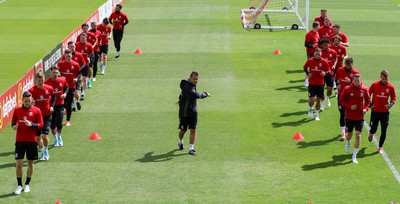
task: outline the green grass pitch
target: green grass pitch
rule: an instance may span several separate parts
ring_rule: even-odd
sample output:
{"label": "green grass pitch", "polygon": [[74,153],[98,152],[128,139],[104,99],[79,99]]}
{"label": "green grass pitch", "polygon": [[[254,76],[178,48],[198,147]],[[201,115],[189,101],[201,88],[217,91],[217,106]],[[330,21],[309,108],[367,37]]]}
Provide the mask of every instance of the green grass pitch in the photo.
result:
{"label": "green grass pitch", "polygon": [[[332,98],[332,107],[320,113],[321,122],[307,119],[307,92],[303,84],[304,74],[301,70],[305,60],[304,31],[283,31],[253,30],[249,32],[240,27],[240,10],[246,6],[248,0],[199,0],[193,1],[171,0],[126,0],[123,9],[131,20],[125,30],[120,61],[109,61],[105,76],[98,76],[82,105],[82,110],[72,114],[71,126],[63,129],[64,147],[50,149],[50,162],[36,162],[30,193],[13,196],[16,185],[14,151],[15,133],[8,127],[0,133],[0,203],[144,203],[359,203],[386,203],[400,200],[399,182],[395,178],[381,155],[376,153],[376,147],[367,141],[367,131],[363,129],[358,165],[351,164],[351,154],[344,152],[344,143],[338,141],[339,133],[337,102]],[[103,3],[103,0],[87,1],[83,7],[81,1],[19,0],[8,0],[0,4],[0,60],[1,64],[0,91],[4,91]],[[311,0],[311,19],[318,15],[320,8],[327,8],[334,23],[340,23],[350,42],[349,53],[355,60],[354,65],[361,73],[366,86],[379,78],[380,69],[387,68],[391,74],[390,81],[399,89],[400,29],[400,2],[389,0],[373,1],[341,0],[333,1]],[[186,78],[193,69],[201,72],[197,91],[209,91],[212,97],[198,101],[199,117],[196,146],[198,156],[187,155],[188,136],[185,137],[185,151],[177,151],[178,108],[176,104],[180,80]],[[384,149],[396,168],[400,171],[400,159],[398,133],[400,129],[399,105],[395,105],[391,111],[390,125]],[[296,132],[301,132],[306,140],[299,142],[291,139]],[[92,132],[98,132],[103,140],[92,141],[88,139]],[[113,57],[115,50],[111,42],[109,58]],[[142,55],[134,55],[135,49],[141,49]],[[275,49],[282,51],[281,55],[273,55]],[[369,122],[369,112],[365,118]]]}

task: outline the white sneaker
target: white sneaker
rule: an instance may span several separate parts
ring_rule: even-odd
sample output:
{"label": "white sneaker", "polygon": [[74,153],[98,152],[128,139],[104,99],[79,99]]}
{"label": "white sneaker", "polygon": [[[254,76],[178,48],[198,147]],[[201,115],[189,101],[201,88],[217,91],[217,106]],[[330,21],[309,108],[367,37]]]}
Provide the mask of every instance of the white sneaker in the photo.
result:
{"label": "white sneaker", "polygon": [[318,115],[315,115],[315,119],[316,121],[320,121],[320,119]]}
{"label": "white sneaker", "polygon": [[103,75],[105,75],[105,70],[102,70],[101,73]]}
{"label": "white sneaker", "polygon": [[30,188],[29,185],[25,185],[24,188],[24,192],[26,193],[30,192]]}
{"label": "white sneaker", "polygon": [[22,190],[22,186],[18,185],[18,186],[15,191],[15,194],[18,195],[20,194]]}
{"label": "white sneaker", "polygon": [[354,164],[358,164],[358,162],[356,158],[354,157],[353,159],[352,157],[352,161]]}
{"label": "white sneaker", "polygon": [[93,78],[92,81],[95,82],[96,80],[96,78]]}
{"label": "white sneaker", "polygon": [[329,97],[328,96],[326,97],[327,105],[328,108],[331,107],[331,103]]}
{"label": "white sneaker", "polygon": [[307,79],[305,79],[304,84],[305,87],[308,87],[309,85],[309,80]]}
{"label": "white sneaker", "polygon": [[311,109],[309,109],[308,114],[308,118],[311,118],[313,115],[313,110]]}
{"label": "white sneaker", "polygon": [[350,142],[346,142],[345,150],[348,154],[350,151]]}
{"label": "white sneaker", "polygon": [[45,158],[45,154],[43,151],[39,159],[39,160],[44,161],[48,159]]}

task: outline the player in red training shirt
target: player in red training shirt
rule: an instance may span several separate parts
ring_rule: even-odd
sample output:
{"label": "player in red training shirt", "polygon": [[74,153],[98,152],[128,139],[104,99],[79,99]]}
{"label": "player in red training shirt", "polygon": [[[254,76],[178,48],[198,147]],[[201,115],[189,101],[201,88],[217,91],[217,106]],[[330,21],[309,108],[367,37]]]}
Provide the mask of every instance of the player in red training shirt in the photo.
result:
{"label": "player in red training shirt", "polygon": [[82,33],[77,37],[76,42],[77,43],[79,43],[81,40],[81,35],[84,33],[86,33],[86,38],[88,43],[92,45],[92,53],[88,54],[88,57],[90,61],[88,69],[87,88],[91,88],[92,84],[90,79],[92,75],[92,67],[94,66],[95,54],[95,50],[98,49],[98,39],[96,33],[90,32],[89,31],[89,26],[86,22],[81,25]]}
{"label": "player in red training shirt", "polygon": [[63,77],[59,77],[59,68],[53,65],[50,69],[50,78],[45,81],[45,85],[46,84],[50,86],[53,87],[55,95],[55,101],[54,110],[52,114],[52,118],[50,127],[54,138],[54,145],[52,146],[63,146],[63,142],[61,132],[62,134],[62,129],[63,125],[62,124],[64,116],[64,100],[66,97],[69,90],[67,80]]}
{"label": "player in red training shirt", "polygon": [[333,36],[337,35],[341,37],[341,41],[340,44],[346,47],[350,46],[349,45],[348,39],[346,34],[341,32],[340,31],[340,27],[342,27],[338,24],[334,24],[336,25],[333,25],[333,30],[334,32],[332,33],[330,37],[330,41],[333,42]]}
{"label": "player in red training shirt", "polygon": [[[328,13],[327,9],[321,9],[320,12],[320,16],[315,17],[314,22],[318,22],[321,24],[319,25],[324,25],[324,22],[325,18],[328,18]],[[332,26],[332,25],[331,21],[329,25]]]}
{"label": "player in red training shirt", "polygon": [[113,33],[114,45],[116,49],[116,53],[115,60],[117,60],[119,58],[120,54],[120,46],[123,36],[124,28],[129,22],[127,15],[122,12],[121,13],[122,5],[118,4],[117,4],[115,8],[115,11],[112,13],[111,14],[109,18],[109,22],[113,25]]}
{"label": "player in red training shirt", "polygon": [[[87,37],[86,33],[81,33],[80,40],[80,42],[75,43],[76,47],[76,52],[80,52],[83,56],[84,58],[89,59],[93,52],[92,46],[91,44],[87,42]],[[86,92],[88,77],[90,77],[89,73],[90,67],[90,63],[89,66],[85,66],[81,69],[82,79],[82,89],[81,96],[80,100],[84,100]]]}
{"label": "player in red training shirt", "polygon": [[340,113],[340,117],[339,121],[341,134],[340,142],[345,140],[346,133],[345,126],[346,128],[345,114],[345,110],[344,106],[341,105],[339,100],[342,92],[343,92],[344,88],[350,85],[353,79],[354,75],[359,74],[359,71],[355,68],[353,66],[353,57],[349,57],[345,59],[345,66],[338,69],[335,75],[335,79],[337,86],[338,94],[337,99],[338,97],[338,109]]}
{"label": "player in red training shirt", "polygon": [[320,27],[318,31],[319,35],[321,39],[327,39],[329,40],[331,35],[333,32],[333,28],[331,24],[331,20],[327,17],[326,17],[323,24],[321,25],[324,25]]}
{"label": "player in red training shirt", "polygon": [[313,115],[313,107],[316,100],[315,113],[315,120],[320,121],[319,114],[320,109],[321,105],[321,102],[324,98],[324,77],[329,71],[329,65],[327,61],[321,57],[321,48],[316,48],[314,53],[314,57],[307,60],[303,67],[309,79],[308,93],[309,99],[308,103],[309,105],[308,117],[311,118]]}
{"label": "player in red training shirt", "polygon": [[54,90],[51,86],[44,84],[44,75],[41,71],[36,74],[35,84],[29,91],[32,95],[36,107],[40,108],[43,118],[43,128],[37,132],[37,141],[42,153],[40,160],[49,160],[50,156],[48,151],[49,141],[48,136],[52,119],[51,115],[54,110],[55,100],[55,95]]}
{"label": "player in red training shirt", "polygon": [[[328,39],[325,38],[321,40],[322,50],[322,55],[321,57],[328,61],[329,67],[329,71],[327,75],[325,75],[324,79],[327,91],[327,95],[325,99],[322,103],[326,102],[327,107],[331,107],[330,97],[332,96],[332,92],[334,85],[334,70],[336,66],[337,60],[337,55],[335,50],[329,48],[330,43]],[[323,103],[322,106],[324,105]]]}
{"label": "player in red training shirt", "polygon": [[67,114],[66,121],[66,126],[71,126],[70,122],[72,111],[72,105],[77,85],[76,85],[81,75],[80,70],[80,65],[76,62],[72,60],[72,55],[70,50],[65,50],[64,54],[65,60],[63,60],[58,63],[58,67],[60,68],[60,72],[61,76],[65,77],[66,80],[68,84],[69,90],[65,99],[65,106]]}
{"label": "player in red training shirt", "polygon": [[347,51],[346,47],[340,44],[341,40],[341,37],[337,35],[336,35],[332,37],[333,42],[331,42],[332,44],[328,47],[336,51],[338,59],[335,69],[334,68],[334,73],[336,73],[337,69],[343,66],[343,61],[346,56],[347,58]]}
{"label": "player in red training shirt", "polygon": [[368,140],[371,142],[373,137],[377,130],[378,125],[379,121],[381,125],[381,136],[380,136],[378,152],[383,153],[382,147],[385,141],[386,137],[387,128],[389,124],[389,109],[395,104],[396,100],[396,95],[394,86],[388,81],[389,76],[389,72],[386,70],[382,70],[380,76],[380,80],[375,82],[371,85],[369,89],[369,93],[372,97],[370,125],[370,128]]}
{"label": "player in red training shirt", "polygon": [[107,57],[108,51],[109,41],[111,38],[110,33],[111,35],[111,28],[109,25],[109,23],[108,18],[104,18],[101,24],[97,26],[97,29],[101,32],[100,49],[100,56],[101,62],[100,66],[101,74],[105,76],[105,72],[107,63]]}
{"label": "player in red training shirt", "polygon": [[15,191],[16,195],[20,194],[22,190],[22,178],[23,174],[22,170],[25,153],[28,161],[28,165],[26,181],[24,187],[24,192],[30,192],[29,184],[33,174],[34,168],[34,160],[38,160],[38,153],[36,135],[36,131],[43,128],[43,120],[42,115],[40,109],[32,105],[32,95],[28,90],[23,93],[22,99],[23,105],[16,108],[13,114],[11,125],[16,132],[15,154],[16,164],[16,174],[18,185]]}
{"label": "player in red training shirt", "polygon": [[[92,22],[91,25],[91,29],[89,30],[89,34],[90,33],[96,34],[95,35],[98,40],[94,48],[93,49],[93,59],[92,66],[93,68],[92,81],[96,81],[96,79],[98,68],[98,64],[100,48],[101,37],[102,35],[100,31],[98,30],[97,29],[97,24],[96,22]],[[88,88],[91,88],[91,80],[89,80],[88,83]],[[90,87],[89,85],[90,83]]]}
{"label": "player in red training shirt", "polygon": [[356,134],[353,154],[352,157],[352,162],[356,164],[358,163],[357,158],[356,158],[360,144],[361,135],[364,119],[364,115],[368,110],[370,102],[370,96],[368,92],[368,88],[362,85],[361,78],[359,74],[355,74],[352,81],[352,84],[344,88],[339,100],[341,105],[345,107],[346,113],[345,112],[347,134],[346,139],[347,140],[345,148],[346,152],[350,152],[350,143],[353,133],[353,129],[356,129]]}

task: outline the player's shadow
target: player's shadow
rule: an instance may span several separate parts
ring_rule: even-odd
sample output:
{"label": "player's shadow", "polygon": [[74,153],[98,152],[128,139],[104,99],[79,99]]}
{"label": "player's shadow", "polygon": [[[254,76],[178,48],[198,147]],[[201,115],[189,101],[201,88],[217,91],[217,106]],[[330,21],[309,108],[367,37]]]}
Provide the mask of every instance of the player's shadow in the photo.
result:
{"label": "player's shadow", "polygon": [[149,152],[144,155],[143,158],[138,158],[140,159],[134,160],[136,161],[144,163],[151,162],[161,162],[168,161],[174,158],[175,157],[186,155],[187,155],[187,153],[175,154],[176,151],[180,151],[177,149],[170,151],[166,153],[157,155],[153,155],[154,151],[153,152]]}
{"label": "player's shadow", "polygon": [[305,115],[309,112],[307,111],[298,111],[296,112],[288,113],[284,113],[281,115],[279,116],[282,117],[287,117],[294,116]]}
{"label": "player's shadow", "polygon": [[9,197],[16,196],[14,192],[6,194],[3,195],[0,195],[0,199],[8,198]]}
{"label": "player's shadow", "polygon": [[313,146],[320,146],[327,145],[332,142],[336,141],[342,136],[340,135],[337,136],[330,139],[322,140],[313,141],[309,142],[301,141],[296,144],[299,145],[298,148],[305,148]]}
{"label": "player's shadow", "polygon": [[300,100],[296,103],[308,103],[309,100],[307,99],[298,99]]}
{"label": "player's shadow", "polygon": [[296,127],[309,122],[315,119],[304,118],[297,121],[283,122],[282,123],[274,122],[272,123],[272,127],[275,128],[279,128],[285,126]]}
{"label": "player's shadow", "polygon": [[302,69],[298,69],[294,70],[286,70],[286,73],[289,74],[300,73],[304,73],[304,70]]}
{"label": "player's shadow", "polygon": [[289,83],[297,83],[304,82],[304,79],[299,79],[301,80],[289,80]]}
{"label": "player's shadow", "polygon": [[2,152],[0,153],[0,157],[4,157],[12,155],[16,152],[13,151],[9,151],[11,152]]}
{"label": "player's shadow", "polygon": [[[324,162],[313,164],[307,165],[303,165],[302,168],[303,171],[309,171],[317,169],[322,169],[330,167],[335,167],[350,164],[352,163],[351,158],[352,160],[352,153],[346,153],[348,154],[337,155],[333,155],[331,161]],[[367,148],[363,148],[358,152],[357,156],[357,160],[358,159],[366,157],[371,156],[378,154],[378,152],[374,152],[369,154],[365,154],[365,149]]]}
{"label": "player's shadow", "polygon": [[275,89],[279,91],[283,91],[287,90],[285,91],[297,90],[299,92],[303,92],[307,91],[307,86],[306,88],[303,84],[301,85],[291,86],[279,88]]}

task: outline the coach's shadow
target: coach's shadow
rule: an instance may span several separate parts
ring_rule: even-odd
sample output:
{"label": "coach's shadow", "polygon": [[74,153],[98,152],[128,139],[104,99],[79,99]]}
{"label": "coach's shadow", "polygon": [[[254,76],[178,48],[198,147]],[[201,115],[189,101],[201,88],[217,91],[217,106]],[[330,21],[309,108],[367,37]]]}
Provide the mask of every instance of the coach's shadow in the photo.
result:
{"label": "coach's shadow", "polygon": [[0,157],[4,157],[12,155],[14,155],[15,152],[13,151],[9,151],[11,152],[2,152],[0,153]]}
{"label": "coach's shadow", "polygon": [[[297,69],[295,70],[287,70],[285,71],[287,75],[288,74],[303,73],[304,73],[304,70],[302,69]],[[304,79],[303,80],[304,82]]]}
{"label": "coach's shadow", "polygon": [[161,162],[168,161],[172,159],[174,158],[172,157],[184,156],[182,155],[187,155],[187,153],[175,154],[176,151],[180,151],[177,149],[170,151],[166,153],[157,155],[153,155],[154,151],[153,152],[149,152],[144,155],[143,158],[141,158],[134,161],[136,161],[144,163],[151,162]]}
{"label": "coach's shadow", "polygon": [[330,143],[338,140],[341,136],[339,135],[330,139],[324,140],[320,140],[308,142],[301,141],[296,144],[300,146],[297,148],[306,148],[312,146],[321,146],[326,145]]}
{"label": "coach's shadow", "polygon": [[[351,158],[352,158],[352,154],[350,153],[346,153],[348,154],[337,155],[333,155],[331,161],[324,162],[313,164],[307,165],[303,165],[302,168],[303,171],[309,171],[317,169],[321,169],[330,167],[334,167],[344,165],[350,164],[352,163]],[[378,154],[378,152],[374,152],[369,154],[365,154],[365,149],[367,148],[363,148],[358,152],[357,157],[357,159],[363,158],[368,156],[372,156]],[[348,160],[350,161],[345,161]]]}

